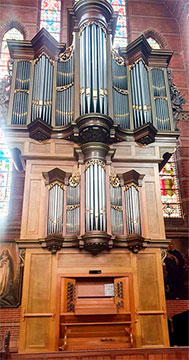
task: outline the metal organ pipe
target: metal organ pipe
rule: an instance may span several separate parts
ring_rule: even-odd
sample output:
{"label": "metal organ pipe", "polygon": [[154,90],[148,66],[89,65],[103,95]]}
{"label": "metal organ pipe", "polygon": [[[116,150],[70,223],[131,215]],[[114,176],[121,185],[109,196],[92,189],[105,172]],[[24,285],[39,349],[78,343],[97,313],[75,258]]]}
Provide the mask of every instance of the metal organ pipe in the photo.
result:
{"label": "metal organ pipe", "polygon": [[77,184],[77,186],[73,186],[69,185],[67,187],[67,200],[66,209],[67,213],[66,220],[66,233],[69,234],[78,234],[79,232],[80,218],[80,184]]}
{"label": "metal organ pipe", "polygon": [[113,89],[113,100],[114,118],[115,122],[123,128],[130,128],[129,108],[128,97],[127,76],[127,70],[124,61],[124,59],[120,56],[119,55],[116,50],[112,50],[112,71],[113,79],[112,77]]}
{"label": "metal organ pipe", "polygon": [[148,71],[142,60],[139,60],[135,65],[131,67],[130,73],[131,79],[131,88],[133,108],[134,126],[136,128],[137,128],[145,124],[145,123],[152,122],[152,118],[150,100],[150,94],[148,78]]}
{"label": "metal organ pipe", "polygon": [[154,96],[155,107],[156,113],[156,118],[157,128],[160,130],[169,130],[171,129],[170,122],[167,97],[165,83],[164,74],[163,70],[157,68],[153,68],[151,69],[152,77],[152,85]]}
{"label": "metal organ pipe", "polygon": [[86,216],[85,215],[86,232],[95,230],[106,231],[106,196],[105,192],[106,188],[105,179],[105,172],[104,165],[97,160],[92,160],[87,162],[85,168],[85,194]]}
{"label": "metal organ pipe", "polygon": [[51,234],[61,234],[62,232],[63,218],[63,196],[64,192],[63,188],[58,185],[59,184],[55,184],[50,188],[49,193],[49,199],[48,218],[48,222],[47,231],[48,235]]}
{"label": "metal organ pipe", "polygon": [[140,215],[139,198],[139,194],[138,189],[135,185],[131,184],[130,184],[126,186],[125,193],[125,198],[126,216],[126,220],[127,230],[128,234],[137,233],[137,234],[141,234],[141,226]]}
{"label": "metal organ pipe", "polygon": [[120,185],[118,187],[114,187],[111,183],[110,186],[110,193],[111,213],[111,217],[112,233],[115,234],[122,234],[123,232],[123,216],[122,197],[122,189]]}
{"label": "metal organ pipe", "polygon": [[38,118],[39,118],[45,122],[50,125],[51,123],[52,98],[53,73],[53,63],[44,53],[40,58],[36,60],[34,67],[34,79],[32,99],[32,122]]}
{"label": "metal organ pipe", "polygon": [[73,46],[71,46],[62,54],[60,54],[58,63],[57,64],[56,97],[56,107],[55,126],[63,126],[67,125],[72,122],[73,118],[73,102],[74,80],[74,55]]}
{"label": "metal organ pipe", "polygon": [[15,84],[14,96],[13,107],[11,122],[12,124],[21,125],[25,125],[27,121],[27,116],[28,98],[30,86],[30,75],[31,65],[29,61],[18,61],[17,66]]}
{"label": "metal organ pipe", "polygon": [[107,75],[106,42],[106,31],[101,24],[95,22],[91,22],[87,24],[84,24],[80,31],[80,111],[81,115],[94,112],[99,113],[108,114],[107,87]]}

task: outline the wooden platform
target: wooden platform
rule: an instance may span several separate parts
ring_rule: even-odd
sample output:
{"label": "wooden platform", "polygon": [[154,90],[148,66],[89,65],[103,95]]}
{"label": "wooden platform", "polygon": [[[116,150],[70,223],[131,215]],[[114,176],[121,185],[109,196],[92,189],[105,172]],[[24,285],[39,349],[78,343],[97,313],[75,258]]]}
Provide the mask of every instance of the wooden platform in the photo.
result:
{"label": "wooden platform", "polygon": [[75,351],[69,352],[60,352],[46,353],[24,354],[19,354],[13,353],[9,355],[8,360],[57,360],[62,359],[77,360],[189,360],[189,347],[174,347],[172,348],[134,349],[108,350]]}

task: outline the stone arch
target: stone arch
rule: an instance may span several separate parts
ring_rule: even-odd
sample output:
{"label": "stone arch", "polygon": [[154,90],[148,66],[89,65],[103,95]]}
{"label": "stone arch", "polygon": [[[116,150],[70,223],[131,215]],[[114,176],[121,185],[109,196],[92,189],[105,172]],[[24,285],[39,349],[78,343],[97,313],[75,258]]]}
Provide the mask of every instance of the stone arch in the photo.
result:
{"label": "stone arch", "polygon": [[15,28],[23,34],[24,39],[27,39],[29,36],[29,32],[24,25],[22,25],[19,21],[15,20],[11,20],[13,21],[8,21],[1,26],[0,28],[0,32],[2,35],[0,39],[0,50],[1,52],[1,47],[2,41],[6,32],[12,29],[13,28]]}
{"label": "stone arch", "polygon": [[152,29],[148,29],[144,31],[144,35],[146,38],[151,37],[157,42],[159,43],[161,49],[162,48],[167,48],[167,43],[163,35],[156,30]]}

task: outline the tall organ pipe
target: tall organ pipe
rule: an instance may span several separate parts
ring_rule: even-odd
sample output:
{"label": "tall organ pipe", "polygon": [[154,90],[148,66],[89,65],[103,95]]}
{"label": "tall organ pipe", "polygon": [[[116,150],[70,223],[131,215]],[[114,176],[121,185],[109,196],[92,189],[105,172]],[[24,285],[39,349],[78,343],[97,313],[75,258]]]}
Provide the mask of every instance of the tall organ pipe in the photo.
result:
{"label": "tall organ pipe", "polygon": [[138,62],[132,67],[130,72],[131,76],[131,89],[132,95],[133,111],[134,123],[134,127],[137,128],[145,124],[145,123],[152,122],[152,118],[150,100],[150,94],[148,78],[148,72],[142,60]]}
{"label": "tall organ pipe", "polygon": [[170,130],[171,128],[169,115],[168,104],[165,83],[164,74],[163,70],[157,68],[153,68],[151,69],[152,77],[152,85],[154,97],[155,106],[156,114],[156,118],[157,128],[160,130]]}
{"label": "tall organ pipe", "polygon": [[110,186],[110,193],[111,213],[111,217],[112,233],[115,234],[122,234],[123,232],[123,216],[122,197],[122,189],[120,185],[118,187],[114,187],[111,183]]}
{"label": "tall organ pipe", "polygon": [[[55,126],[64,126],[70,124],[73,118],[73,101],[74,79],[74,75],[73,71],[74,67],[74,55],[73,46],[69,47],[63,54],[64,59],[60,58],[57,64],[56,97],[56,107]],[[65,52],[70,52],[68,57],[64,56]]]}
{"label": "tall organ pipe", "polygon": [[53,73],[53,66],[52,61],[43,54],[35,63],[34,68],[33,94],[32,95],[32,122],[38,118],[39,118],[45,122],[50,125],[51,123],[52,98]]}
{"label": "tall organ pipe", "polygon": [[63,198],[64,190],[57,184],[55,184],[49,191],[49,199],[48,218],[48,222],[47,231],[48,235],[51,234],[61,234],[62,232],[63,218]]}
{"label": "tall organ pipe", "polygon": [[130,234],[134,233],[141,234],[141,227],[139,198],[139,194],[138,189],[133,184],[126,186],[125,195],[126,218],[127,231],[129,235]]}
{"label": "tall organ pipe", "polygon": [[106,231],[106,203],[105,190],[106,186],[105,181],[105,170],[103,166],[97,161],[91,161],[86,165],[85,176],[85,196],[86,212],[85,219],[86,231],[93,231],[95,230]]}
{"label": "tall organ pipe", "polygon": [[67,214],[66,219],[66,233],[69,234],[78,234],[79,232],[80,218],[80,184],[77,184],[79,185],[72,187],[74,186],[68,185],[67,188],[67,199],[66,210]]}
{"label": "tall organ pipe", "polygon": [[130,128],[129,106],[128,99],[127,73],[127,70],[125,65],[124,60],[115,50],[112,50],[112,69],[113,97],[114,120],[114,121],[123,128],[126,129]]}
{"label": "tall organ pipe", "polygon": [[108,111],[107,90],[107,74],[106,35],[105,30],[99,23],[93,22],[83,26],[80,31],[80,110],[81,116],[88,113],[99,112],[107,115]]}
{"label": "tall organ pipe", "polygon": [[12,124],[21,125],[25,125],[27,120],[27,116],[28,98],[30,86],[30,75],[31,65],[29,61],[18,61],[17,66],[15,84],[14,98],[11,122]]}

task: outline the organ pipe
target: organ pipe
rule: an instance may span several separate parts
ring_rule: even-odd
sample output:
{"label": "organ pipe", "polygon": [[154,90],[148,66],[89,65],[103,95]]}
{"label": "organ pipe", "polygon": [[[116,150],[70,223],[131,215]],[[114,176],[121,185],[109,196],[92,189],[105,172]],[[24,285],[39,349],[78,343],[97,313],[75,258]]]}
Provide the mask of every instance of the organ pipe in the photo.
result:
{"label": "organ pipe", "polygon": [[102,25],[98,23],[90,21],[90,22],[84,25],[83,26],[80,31],[80,111],[81,115],[94,112],[97,113],[108,114],[107,83],[107,73],[106,38],[106,31]]}
{"label": "organ pipe", "polygon": [[128,234],[141,234],[141,227],[139,198],[139,193],[138,188],[133,182],[125,187],[125,198],[126,216],[126,220],[127,230]]}
{"label": "organ pipe", "polygon": [[76,184],[78,185],[73,187],[69,184],[67,187],[67,199],[66,210],[67,214],[66,219],[66,233],[69,234],[77,234],[79,233],[80,223],[80,184]]}
{"label": "organ pipe", "polygon": [[95,230],[106,231],[106,195],[105,172],[105,168],[104,164],[100,161],[96,160],[89,160],[85,165],[85,195],[86,217],[85,215],[86,232]]}
{"label": "organ pipe", "polygon": [[134,128],[137,128],[149,122],[152,122],[152,117],[150,101],[150,94],[148,78],[148,71],[142,60],[140,60],[133,66],[132,66],[130,71],[131,81],[131,90],[132,96],[133,112],[134,124]]}
{"label": "organ pipe", "polygon": [[73,105],[74,83],[74,56],[73,45],[67,49],[63,54],[60,54],[58,63],[57,64],[56,97],[56,107],[55,126],[63,126],[67,125],[72,122],[73,118]]}
{"label": "organ pipe", "polygon": [[119,183],[115,185],[113,183],[111,184],[110,185],[110,197],[111,215],[111,219],[112,233],[115,234],[123,234],[123,216],[122,197],[122,189]]}
{"label": "organ pipe", "polygon": [[62,234],[63,218],[63,205],[64,193],[63,184],[53,183],[50,185],[49,192],[49,197],[48,218],[48,222],[47,231],[48,235],[53,234]]}
{"label": "organ pipe", "polygon": [[14,97],[12,115],[11,123],[17,125],[25,125],[27,121],[27,116],[28,100],[30,85],[30,77],[31,65],[29,61],[18,61],[17,66],[15,84]]}
{"label": "organ pipe", "polygon": [[164,74],[163,70],[157,68],[153,68],[151,69],[152,79],[152,85],[154,98],[156,114],[156,118],[157,128],[160,130],[170,130],[171,127],[170,122],[168,106],[168,102],[165,83]]}
{"label": "organ pipe", "polygon": [[34,71],[33,89],[32,100],[32,121],[33,121],[39,118],[49,125],[51,124],[52,99],[53,72],[54,71],[53,66],[53,62],[43,53],[40,57],[35,60]]}
{"label": "organ pipe", "polygon": [[127,69],[125,65],[124,59],[119,55],[117,51],[113,49],[112,52],[112,73],[113,95],[113,100],[114,118],[115,122],[123,128],[130,128],[129,103],[128,100],[128,94],[127,73]]}

